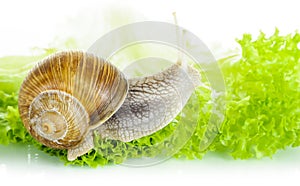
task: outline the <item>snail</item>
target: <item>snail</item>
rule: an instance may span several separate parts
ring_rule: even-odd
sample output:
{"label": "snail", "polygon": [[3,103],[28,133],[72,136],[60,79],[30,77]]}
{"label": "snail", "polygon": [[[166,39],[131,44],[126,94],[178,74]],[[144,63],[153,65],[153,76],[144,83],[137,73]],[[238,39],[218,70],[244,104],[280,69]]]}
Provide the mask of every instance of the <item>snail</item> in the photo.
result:
{"label": "snail", "polygon": [[18,103],[20,116],[27,131],[38,141],[46,146],[57,149],[67,149],[68,154],[67,157],[69,161],[73,161],[78,157],[86,153],[94,147],[93,137],[94,131],[103,138],[118,140],[125,142],[131,141],[153,133],[164,127],[181,111],[196,87],[200,85],[200,76],[197,70],[187,64],[180,61],[163,71],[152,76],[128,79],[119,69],[107,61],[90,53],[79,51],[63,51],[51,55],[39,62],[28,74],[22,84],[19,92]]}
{"label": "snail", "polygon": [[[61,51],[47,57],[36,64],[24,80],[19,91],[18,100],[18,106],[21,119],[25,127],[32,137],[47,147],[58,149],[67,149],[67,159],[72,161],[94,148],[94,133],[102,138],[128,142],[151,134],[163,128],[178,115],[196,88],[201,85],[201,78],[198,71],[183,60],[182,53],[179,51],[178,62],[161,72],[150,76],[128,79],[119,69],[109,62],[91,53],[80,51]],[[173,13],[176,25],[177,25],[176,15]],[[177,40],[180,32],[177,28]]]}

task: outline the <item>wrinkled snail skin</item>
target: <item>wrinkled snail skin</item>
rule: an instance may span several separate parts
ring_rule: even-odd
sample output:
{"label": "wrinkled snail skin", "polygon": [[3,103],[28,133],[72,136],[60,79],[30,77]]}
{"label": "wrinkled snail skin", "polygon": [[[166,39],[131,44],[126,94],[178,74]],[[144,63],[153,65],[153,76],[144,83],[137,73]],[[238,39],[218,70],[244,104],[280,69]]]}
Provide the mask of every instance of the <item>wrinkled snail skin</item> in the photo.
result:
{"label": "wrinkled snail skin", "polygon": [[29,73],[22,84],[19,93],[18,103],[20,116],[26,129],[33,137],[46,146],[58,149],[68,149],[68,159],[73,160],[77,157],[85,153],[89,150],[94,147],[92,136],[92,130],[103,123],[117,111],[124,101],[128,90],[128,83],[124,75],[115,67],[102,59],[86,53],[77,51],[70,51],[66,52],[59,52],[45,59],[37,64]]}
{"label": "wrinkled snail skin", "polygon": [[154,133],[165,126],[181,111],[196,87],[200,85],[200,76],[197,70],[184,63],[178,62],[162,72],[151,76],[131,79],[127,80],[124,74],[118,70],[115,66],[94,55],[78,51],[70,51],[57,53],[40,62],[31,70],[23,82],[19,92],[18,104],[20,115],[25,127],[34,138],[46,146],[58,149],[68,149],[68,160],[71,161],[86,153],[94,147],[93,136],[94,131],[102,137],[127,142]]}
{"label": "wrinkled snail skin", "polygon": [[107,121],[96,129],[102,138],[106,138],[128,142],[151,134],[161,129],[171,122],[182,109],[197,86],[201,84],[199,72],[186,64],[177,63],[164,71],[155,75],[143,78],[129,79],[129,91],[124,102],[118,111]]}

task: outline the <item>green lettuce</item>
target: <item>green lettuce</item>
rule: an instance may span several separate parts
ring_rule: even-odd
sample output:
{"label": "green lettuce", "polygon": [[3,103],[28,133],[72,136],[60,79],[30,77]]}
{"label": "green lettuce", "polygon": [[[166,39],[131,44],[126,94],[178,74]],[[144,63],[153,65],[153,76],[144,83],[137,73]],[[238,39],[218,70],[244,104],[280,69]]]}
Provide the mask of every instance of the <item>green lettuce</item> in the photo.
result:
{"label": "green lettuce", "polygon": [[253,157],[260,158],[267,156],[271,157],[277,151],[290,146],[294,147],[299,146],[300,138],[300,37],[299,33],[289,34],[285,36],[280,36],[277,28],[275,32],[270,38],[261,32],[257,39],[253,40],[250,34],[245,34],[242,39],[237,40],[242,50],[241,58],[233,61],[231,57],[219,61],[225,80],[227,97],[227,103],[226,118],[220,130],[220,134],[211,147],[211,149],[218,151],[225,151],[231,154],[235,158],[245,159]]}
{"label": "green lettuce", "polygon": [[[197,118],[197,125],[193,128],[192,135],[188,141],[180,141],[180,138],[171,138],[175,132],[182,136],[189,135],[184,131],[179,130],[180,126],[181,115],[177,116],[168,126],[153,134],[134,141],[125,143],[118,141],[103,139],[95,135],[95,149],[71,162],[67,161],[66,150],[58,150],[45,147],[33,139],[25,130],[19,117],[17,106],[17,96],[20,85],[27,72],[35,62],[55,51],[47,51],[39,57],[12,57],[0,58],[0,144],[6,145],[13,143],[28,143],[33,144],[39,149],[62,160],[66,164],[95,167],[110,164],[120,164],[128,159],[144,157],[158,157],[162,154],[171,155],[176,158],[201,159],[209,151],[219,152],[231,155],[234,159],[242,159],[270,157],[278,151],[290,146],[295,147],[300,146],[300,49],[300,34],[296,32],[282,37],[277,29],[274,34],[268,37],[262,31],[256,40],[249,34],[244,34],[242,38],[237,40],[241,48],[241,55],[239,59],[229,56],[218,61],[220,67],[224,77],[226,88],[226,113],[224,121],[213,143],[204,151],[200,150],[199,146],[205,132],[210,115],[211,105],[211,91],[202,87],[198,88],[190,101],[184,108],[186,114],[190,114]],[[173,143],[184,143],[176,153],[166,154],[165,150]],[[199,105],[201,109],[196,109],[194,105]]]}
{"label": "green lettuce", "polygon": [[17,101],[17,95],[13,93],[10,95],[0,91],[0,106],[1,104],[0,111],[0,144],[4,144],[24,142],[28,140],[29,136],[25,129],[22,127],[22,123],[20,119],[18,110],[16,105]]}

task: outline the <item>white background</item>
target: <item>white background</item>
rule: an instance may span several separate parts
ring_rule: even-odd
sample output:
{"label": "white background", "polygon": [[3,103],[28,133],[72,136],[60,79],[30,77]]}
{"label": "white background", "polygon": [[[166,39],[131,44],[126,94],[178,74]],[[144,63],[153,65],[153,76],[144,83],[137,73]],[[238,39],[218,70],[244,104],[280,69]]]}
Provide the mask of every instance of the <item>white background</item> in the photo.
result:
{"label": "white background", "polygon": [[[113,1],[105,2],[85,0],[77,1],[12,1],[0,1],[0,56],[13,55],[30,55],[34,47],[42,48],[55,47],[60,47],[67,38],[76,38],[79,49],[86,49],[97,39],[112,29],[128,23],[147,20],[173,22],[172,12],[176,10],[179,24],[200,37],[210,48],[217,57],[224,51],[236,47],[235,38],[241,38],[243,33],[247,32],[256,35],[262,30],[268,34],[272,34],[277,26],[283,34],[293,32],[300,28],[300,7],[296,0],[274,1],[218,1],[214,0],[198,1],[165,1],[161,0],[141,1],[125,1],[119,2]],[[10,184],[14,183],[23,184],[46,184],[55,183],[72,184],[76,183],[85,184],[95,183],[105,185],[116,183],[127,185],[152,185],[162,183],[170,185],[177,185],[197,183],[208,185],[216,184],[229,185],[268,185],[287,184],[300,185],[300,149],[296,148],[278,152],[272,159],[266,158],[259,160],[233,160],[229,157],[225,157],[211,153],[202,160],[189,161],[171,160],[157,166],[141,168],[131,168],[120,166],[109,166],[102,168],[93,169],[77,167],[66,167],[56,159],[26,146],[15,146],[0,146],[0,176],[1,186],[6,180]]]}

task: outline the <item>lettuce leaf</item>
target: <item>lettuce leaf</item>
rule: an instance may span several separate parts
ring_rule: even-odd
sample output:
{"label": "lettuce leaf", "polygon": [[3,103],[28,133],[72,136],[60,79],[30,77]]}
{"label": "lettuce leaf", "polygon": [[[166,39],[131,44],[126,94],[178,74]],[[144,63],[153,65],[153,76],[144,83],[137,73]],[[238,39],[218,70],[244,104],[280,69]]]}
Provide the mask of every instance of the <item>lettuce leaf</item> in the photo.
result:
{"label": "lettuce leaf", "polygon": [[[241,48],[241,55],[240,59],[230,56],[219,60],[219,65],[223,73],[226,86],[226,116],[218,135],[206,151],[200,151],[199,146],[206,128],[206,124],[209,119],[211,106],[210,101],[210,91],[202,88],[197,89],[195,93],[195,99],[186,106],[190,113],[196,113],[199,117],[198,123],[191,137],[177,153],[172,155],[176,158],[201,159],[209,151],[228,154],[237,159],[241,159],[271,157],[276,152],[289,146],[296,147],[300,145],[300,36],[298,32],[282,36],[276,28],[275,33],[268,37],[262,32],[255,41],[250,34],[244,34],[242,38],[237,40]],[[173,142],[166,140],[179,126],[180,115],[174,119],[168,126],[153,134],[127,143],[112,140],[102,139],[97,135],[95,141],[96,147],[87,154],[71,162],[67,161],[66,150],[58,150],[45,147],[30,137],[24,128],[20,120],[17,108],[17,93],[22,80],[34,62],[54,51],[49,51],[37,57],[14,57],[0,58],[0,144],[21,143],[30,143],[50,155],[56,156],[68,165],[86,166],[95,167],[110,164],[119,164],[128,159],[144,157],[157,157]],[[192,105],[199,104],[202,109],[195,111]],[[179,135],[187,135],[183,133]]]}
{"label": "lettuce leaf", "polygon": [[245,34],[242,39],[237,40],[242,50],[242,55],[240,59],[236,61],[231,60],[231,58],[223,59],[219,63],[225,78],[227,97],[227,104],[226,119],[221,129],[220,134],[211,147],[218,151],[222,149],[229,153],[235,158],[245,159],[253,157],[260,158],[267,156],[271,157],[277,151],[292,145],[294,147],[299,146],[300,136],[300,53],[299,47],[300,39],[299,33],[291,34],[284,36],[280,36],[277,28],[275,32],[270,38],[261,32],[257,39],[253,40],[250,34]]}

